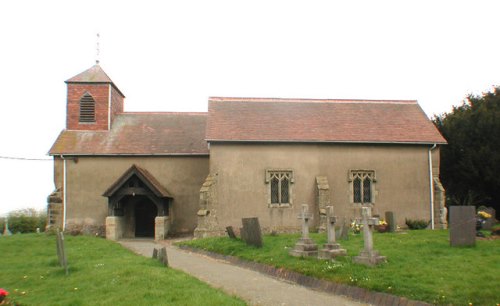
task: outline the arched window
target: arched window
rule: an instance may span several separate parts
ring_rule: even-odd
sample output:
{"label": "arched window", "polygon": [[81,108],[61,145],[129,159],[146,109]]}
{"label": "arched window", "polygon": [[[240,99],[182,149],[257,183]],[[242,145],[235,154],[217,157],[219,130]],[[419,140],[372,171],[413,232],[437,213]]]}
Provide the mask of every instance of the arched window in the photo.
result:
{"label": "arched window", "polygon": [[93,97],[89,94],[85,93],[80,100],[80,109],[79,122],[84,123],[93,123],[96,121],[95,110],[95,101]]}
{"label": "arched window", "polygon": [[349,179],[352,184],[352,202],[361,204],[374,203],[373,190],[374,187],[373,184],[375,181],[375,172],[372,170],[351,170],[349,175]]}

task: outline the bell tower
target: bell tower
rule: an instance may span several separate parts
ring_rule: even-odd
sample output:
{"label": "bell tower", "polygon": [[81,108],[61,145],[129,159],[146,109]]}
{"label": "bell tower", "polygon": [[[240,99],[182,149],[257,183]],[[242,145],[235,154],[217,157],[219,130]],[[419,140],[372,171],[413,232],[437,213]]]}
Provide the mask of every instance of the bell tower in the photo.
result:
{"label": "bell tower", "polygon": [[67,87],[67,119],[66,130],[100,130],[105,131],[110,129],[116,115],[123,112],[123,106],[125,97],[122,93],[98,64],[66,81]]}

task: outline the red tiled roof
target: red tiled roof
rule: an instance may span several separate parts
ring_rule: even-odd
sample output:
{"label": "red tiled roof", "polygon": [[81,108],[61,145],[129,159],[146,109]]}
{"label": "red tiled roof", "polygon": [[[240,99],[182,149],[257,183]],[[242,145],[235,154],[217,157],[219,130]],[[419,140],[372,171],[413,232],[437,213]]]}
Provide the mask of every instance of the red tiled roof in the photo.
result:
{"label": "red tiled roof", "polygon": [[432,143],[445,144],[445,140],[425,114],[416,101],[410,100],[337,100],[303,99],[247,98],[229,98],[211,97],[209,101],[209,112],[206,137],[207,141],[242,141],[285,142],[348,142],[371,143]]}
{"label": "red tiled roof", "polygon": [[98,64],[97,64],[79,74],[65,81],[67,83],[108,83],[113,85],[120,93],[123,97],[123,94],[113,82],[111,79]]}
{"label": "red tiled roof", "polygon": [[208,146],[204,139],[207,115],[206,113],[123,113],[116,117],[110,131],[85,131],[63,130],[49,152],[50,155],[178,155],[208,155]]}

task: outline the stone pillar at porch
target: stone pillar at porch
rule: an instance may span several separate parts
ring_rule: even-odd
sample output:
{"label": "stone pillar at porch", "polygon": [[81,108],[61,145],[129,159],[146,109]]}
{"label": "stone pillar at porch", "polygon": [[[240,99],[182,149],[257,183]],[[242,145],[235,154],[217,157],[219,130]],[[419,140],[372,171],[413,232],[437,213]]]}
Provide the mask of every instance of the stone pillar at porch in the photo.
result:
{"label": "stone pillar at porch", "polygon": [[116,216],[110,216],[106,217],[106,238],[110,240],[114,240],[115,241],[120,239],[123,238],[124,231],[125,227],[124,217]]}
{"label": "stone pillar at porch", "polygon": [[168,216],[157,216],[155,219],[155,240],[164,240],[167,236],[168,232],[170,228],[170,220]]}

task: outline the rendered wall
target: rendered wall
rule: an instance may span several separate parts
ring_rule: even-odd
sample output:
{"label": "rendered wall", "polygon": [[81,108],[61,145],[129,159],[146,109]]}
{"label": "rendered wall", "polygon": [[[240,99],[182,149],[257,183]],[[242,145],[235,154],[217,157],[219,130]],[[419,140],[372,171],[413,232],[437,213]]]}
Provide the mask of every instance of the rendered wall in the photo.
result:
{"label": "rendered wall", "polygon": [[[378,214],[383,218],[385,211],[395,211],[398,225],[405,226],[405,218],[430,220],[430,197],[428,151],[431,146],[419,145],[304,144],[232,144],[210,143],[210,173],[217,176],[217,218],[222,229],[231,224],[236,228],[241,227],[241,217],[259,217],[262,228],[285,231],[299,226],[298,214],[302,203],[309,204],[314,216],[313,225],[318,226],[319,212],[316,204],[316,176],[327,176],[330,189],[330,200],[340,221],[345,217],[349,220],[355,216],[356,210],[352,200],[350,183],[348,179],[349,170],[374,170],[376,175],[374,214]],[[265,169],[292,169],[295,181],[292,185],[292,208],[270,208],[268,204],[268,186],[265,182]],[[439,175],[439,148],[433,152],[434,177]]]}
{"label": "rendered wall", "polygon": [[[108,211],[108,198],[102,196],[103,192],[111,185],[127,170],[134,164],[145,169],[157,179],[168,191],[174,198],[171,205],[171,232],[176,233],[192,232],[196,226],[199,197],[199,189],[208,173],[208,156],[204,157],[78,157],[75,161],[70,157],[66,157],[67,201],[66,224],[69,228],[74,225],[104,226]],[[63,164],[59,157],[55,159],[55,186],[60,188],[63,184]]]}

